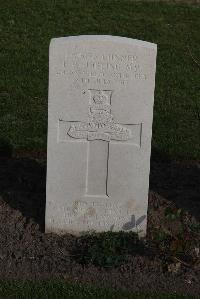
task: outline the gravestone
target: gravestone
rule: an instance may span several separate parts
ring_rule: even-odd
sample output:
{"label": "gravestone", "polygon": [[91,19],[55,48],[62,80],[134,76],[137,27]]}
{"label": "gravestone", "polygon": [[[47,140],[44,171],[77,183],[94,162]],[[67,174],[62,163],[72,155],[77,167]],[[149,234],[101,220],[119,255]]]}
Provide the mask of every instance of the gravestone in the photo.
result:
{"label": "gravestone", "polygon": [[141,236],[146,234],[150,160],[156,60],[157,45],[151,43],[122,37],[106,36],[75,36],[52,39],[50,46],[48,122],[47,186],[46,215],[46,232],[78,234],[85,231],[137,231]]}

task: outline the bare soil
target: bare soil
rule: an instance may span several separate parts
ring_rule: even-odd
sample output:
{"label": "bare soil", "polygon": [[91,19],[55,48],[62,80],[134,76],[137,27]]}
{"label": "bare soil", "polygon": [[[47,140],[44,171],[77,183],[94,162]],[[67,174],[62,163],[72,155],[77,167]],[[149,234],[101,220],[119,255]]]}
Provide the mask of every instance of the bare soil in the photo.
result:
{"label": "bare soil", "polygon": [[200,230],[199,222],[200,214],[200,163],[196,161],[171,161],[156,154],[152,154],[150,184],[147,240],[141,241],[144,248],[143,253],[133,250],[133,254],[128,254],[126,261],[117,266],[109,267],[100,267],[90,263],[84,264],[76,260],[77,248],[81,248],[88,241],[83,238],[77,238],[71,235],[60,236],[44,233],[46,163],[45,154],[38,153],[33,160],[24,153],[14,157],[1,157],[0,162],[0,279],[27,279],[36,280],[57,278],[72,281],[144,292],[180,293],[198,295],[200,294]]}

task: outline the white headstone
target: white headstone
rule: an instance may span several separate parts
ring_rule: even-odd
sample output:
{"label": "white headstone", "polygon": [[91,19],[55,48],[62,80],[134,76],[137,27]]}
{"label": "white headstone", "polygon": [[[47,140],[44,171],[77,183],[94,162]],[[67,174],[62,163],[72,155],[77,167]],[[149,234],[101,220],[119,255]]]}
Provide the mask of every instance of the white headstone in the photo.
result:
{"label": "white headstone", "polygon": [[84,231],[135,231],[144,236],[146,232],[149,176],[153,111],[155,76],[157,46],[151,43],[122,37],[106,36],[75,36],[52,39],[50,46],[48,120],[47,188],[46,213],[46,232],[67,233],[79,234]]}

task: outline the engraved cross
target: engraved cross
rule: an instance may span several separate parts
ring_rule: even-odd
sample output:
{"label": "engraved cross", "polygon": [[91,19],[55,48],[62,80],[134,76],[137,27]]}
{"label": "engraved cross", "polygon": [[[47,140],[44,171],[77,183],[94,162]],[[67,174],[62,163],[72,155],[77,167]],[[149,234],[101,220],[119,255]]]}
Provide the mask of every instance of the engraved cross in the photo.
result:
{"label": "engraved cross", "polygon": [[[108,178],[109,162],[109,149],[110,143],[127,143],[130,139],[130,143],[134,145],[140,146],[142,124],[120,124],[115,121],[111,111],[111,106],[112,90],[95,90],[89,89],[90,96],[88,116],[88,122],[82,122],[77,121],[73,122],[70,122],[70,128],[64,133],[75,140],[80,139],[87,140],[87,168],[86,173],[85,196],[90,197],[109,197],[108,190],[108,184],[109,176]],[[132,142],[134,137],[135,142]]]}

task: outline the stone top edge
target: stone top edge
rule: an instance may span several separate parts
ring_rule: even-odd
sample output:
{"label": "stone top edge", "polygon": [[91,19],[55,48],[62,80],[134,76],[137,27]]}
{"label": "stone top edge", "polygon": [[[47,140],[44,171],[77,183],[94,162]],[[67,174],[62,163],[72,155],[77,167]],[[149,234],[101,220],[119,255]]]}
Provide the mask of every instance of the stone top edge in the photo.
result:
{"label": "stone top edge", "polygon": [[62,44],[66,42],[79,41],[92,41],[96,40],[118,42],[118,43],[122,43],[144,47],[151,49],[157,50],[157,44],[140,40],[136,39],[129,38],[125,37],[108,35],[79,35],[77,36],[72,36],[60,37],[51,39],[50,46],[56,43],[56,44],[60,43]]}

